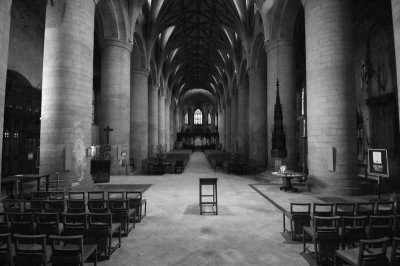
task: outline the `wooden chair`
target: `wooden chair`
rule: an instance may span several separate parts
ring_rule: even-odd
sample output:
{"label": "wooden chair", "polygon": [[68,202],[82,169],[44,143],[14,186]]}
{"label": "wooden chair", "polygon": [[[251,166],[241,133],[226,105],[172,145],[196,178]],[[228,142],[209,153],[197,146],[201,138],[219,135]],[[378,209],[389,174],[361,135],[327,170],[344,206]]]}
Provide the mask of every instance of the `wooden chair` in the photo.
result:
{"label": "wooden chair", "polygon": [[92,244],[84,245],[84,241],[83,236],[79,235],[74,236],[50,236],[51,242],[51,252],[52,250],[51,261],[53,266],[60,265],[78,265],[83,266],[86,261],[93,255],[93,264],[97,266],[97,244]]}
{"label": "wooden chair", "polygon": [[94,213],[108,213],[109,211],[108,204],[108,200],[92,199],[94,200],[88,200],[87,205],[89,212]]}
{"label": "wooden chair", "polygon": [[332,217],[334,214],[334,203],[314,203],[313,206],[313,212],[312,217],[313,215],[313,222],[315,216],[320,217]]}
{"label": "wooden chair", "polygon": [[[334,251],[338,248],[340,239],[338,223],[339,223],[340,217],[336,216],[330,217],[324,217],[314,216],[313,221],[313,227],[303,227],[303,253],[308,252],[315,256],[316,263],[321,264],[330,263],[334,258]],[[306,247],[306,243],[307,235],[310,237],[314,247],[314,252],[310,252]]]}
{"label": "wooden chair", "polygon": [[10,225],[9,224],[10,232],[10,233],[17,234],[22,234],[26,235],[33,234],[34,232],[34,218],[33,213],[7,213],[7,215]]}
{"label": "wooden chair", "polygon": [[369,239],[375,239],[384,237],[385,236],[390,237],[394,234],[393,233],[394,215],[381,216],[372,215],[369,219],[369,224],[366,229],[367,237]]}
{"label": "wooden chair", "polygon": [[136,221],[140,223],[142,219],[146,216],[147,212],[147,200],[142,198],[142,193],[138,192],[128,192],[127,190],[126,194],[126,197],[129,201],[129,208],[137,210],[136,211],[135,223]]}
{"label": "wooden chair", "polygon": [[65,200],[63,199],[49,199],[43,201],[43,208],[44,212],[51,213],[58,213],[61,220],[61,218],[62,213],[64,213],[65,209]]}
{"label": "wooden chair", "polygon": [[121,228],[124,236],[127,236],[132,229],[135,228],[135,221],[136,211],[134,208],[130,208],[129,201],[128,199],[110,199],[109,202],[109,207],[112,214],[112,221],[113,223],[117,223],[117,222],[121,224]]}
{"label": "wooden chair", "polygon": [[43,200],[37,199],[26,199],[28,200],[23,200],[23,211],[25,212],[38,213],[43,211]]}
{"label": "wooden chair", "polygon": [[48,195],[46,191],[32,191],[31,194],[31,199],[38,200],[46,200]]}
{"label": "wooden chair", "polygon": [[62,222],[63,226],[63,231],[62,229],[61,235],[70,236],[76,235],[80,235],[84,236],[84,239],[87,239],[87,229],[88,231],[87,214],[85,213],[64,213]]}
{"label": "wooden chair", "polygon": [[85,199],[69,199],[67,200],[66,201],[67,213],[82,213],[86,212],[86,204]]}
{"label": "wooden chair", "polygon": [[400,265],[400,237],[393,237],[392,244],[390,260],[390,265],[393,266]]}
{"label": "wooden chair", "polygon": [[46,246],[46,235],[30,235],[14,234],[13,237],[15,245],[15,256],[14,261],[16,265],[30,265],[28,266],[37,265],[47,265],[48,259],[48,254]]}
{"label": "wooden chair", "polygon": [[398,214],[394,216],[393,232],[393,236],[398,237],[400,237],[400,214]]}
{"label": "wooden chair", "polygon": [[175,162],[174,168],[174,172],[177,174],[182,174],[184,169],[184,162],[180,160],[179,160]]}
{"label": "wooden chair", "polygon": [[360,239],[365,239],[366,237],[366,231],[365,231],[368,220],[368,216],[342,216],[341,219],[341,229],[340,233],[341,239],[341,243],[342,249],[345,249],[346,244],[349,248],[355,247],[355,243],[360,241]]}
{"label": "wooden chair", "polygon": [[88,200],[104,200],[105,198],[105,192],[103,191],[89,191],[88,194]]}
{"label": "wooden chair", "polygon": [[20,212],[22,211],[21,206],[21,201],[18,199],[4,199],[3,202],[3,208],[5,212]]}
{"label": "wooden chair", "polygon": [[6,213],[2,212],[1,214],[0,212],[0,234],[8,233],[9,231],[8,218]]}
{"label": "wooden chair", "polygon": [[224,162],[221,160],[216,160],[215,163],[214,169],[216,173],[217,171],[218,170],[224,171]]}
{"label": "wooden chair", "polygon": [[9,266],[13,265],[12,253],[11,234],[9,233],[3,233],[5,234],[0,234],[0,265],[5,265]]}
{"label": "wooden chair", "polygon": [[335,216],[354,216],[356,207],[355,208],[355,203],[335,203],[334,207],[335,211],[334,209]]}
{"label": "wooden chair", "polygon": [[346,250],[339,250],[335,251],[335,261],[334,265],[338,265],[338,262],[344,262],[347,264],[354,266],[388,266],[388,261],[386,253],[387,251],[387,245],[390,240],[388,237],[383,237],[383,238],[367,240],[360,240],[360,247]]}
{"label": "wooden chair", "polygon": [[395,213],[395,206],[393,201],[385,202],[379,201],[375,203],[375,215],[394,215]]}
{"label": "wooden chair", "polygon": [[50,235],[60,235],[61,229],[60,231],[60,226],[59,215],[56,213],[37,213],[33,216],[35,217],[36,227],[36,234],[45,234],[49,236]]}
{"label": "wooden chair", "polygon": [[310,226],[311,217],[310,212],[311,214],[311,204],[309,203],[290,203],[290,212],[285,211],[284,209],[283,216],[283,232],[287,232],[286,225],[286,221],[285,217],[289,218],[290,226],[290,232],[292,240],[296,240],[301,239],[303,231],[303,226]]}
{"label": "wooden chair", "polygon": [[370,202],[360,202],[356,203],[356,208],[355,215],[358,216],[368,216],[374,215],[375,211],[374,209],[375,209],[374,203]]}
{"label": "wooden chair", "polygon": [[[121,227],[120,223],[112,223],[112,213],[90,213],[88,216],[88,243],[97,243],[97,253],[104,253],[104,254],[108,260],[111,255],[115,250],[121,246]],[[113,242],[113,235],[116,234],[118,238],[116,242]]]}

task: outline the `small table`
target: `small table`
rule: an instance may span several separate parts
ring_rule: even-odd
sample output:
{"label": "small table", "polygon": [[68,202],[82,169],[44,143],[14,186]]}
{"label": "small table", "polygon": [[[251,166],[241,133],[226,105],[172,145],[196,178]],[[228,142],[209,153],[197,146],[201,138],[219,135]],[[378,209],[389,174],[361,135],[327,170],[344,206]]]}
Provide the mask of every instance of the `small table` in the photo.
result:
{"label": "small table", "polygon": [[280,190],[284,190],[286,193],[289,189],[289,191],[297,192],[298,190],[298,189],[293,187],[291,183],[291,180],[295,178],[298,179],[303,179],[305,176],[305,174],[303,173],[288,171],[284,172],[286,173],[274,172],[272,172],[273,175],[282,177],[284,182],[282,187],[280,187]]}
{"label": "small table", "polygon": [[46,180],[46,191],[49,191],[49,180],[50,174],[19,174],[17,175],[10,176],[1,179],[1,183],[5,183],[10,185],[9,186],[8,191],[9,195],[13,195],[13,188],[14,184],[18,184],[16,186],[16,193],[17,195],[23,191],[22,184],[25,182],[36,181],[37,183],[37,191],[40,191],[40,182],[41,178],[45,178]]}
{"label": "small table", "polygon": [[[204,213],[209,213],[213,214],[218,215],[217,193],[217,179],[219,178],[199,178],[199,195],[200,215]],[[212,194],[209,194],[203,195],[203,191],[202,186],[212,186]],[[203,211],[203,205],[208,206],[206,205],[212,206],[213,210],[214,211]],[[203,201],[203,197],[209,198],[213,198],[212,199],[211,201]],[[215,206],[215,211],[213,207]]]}

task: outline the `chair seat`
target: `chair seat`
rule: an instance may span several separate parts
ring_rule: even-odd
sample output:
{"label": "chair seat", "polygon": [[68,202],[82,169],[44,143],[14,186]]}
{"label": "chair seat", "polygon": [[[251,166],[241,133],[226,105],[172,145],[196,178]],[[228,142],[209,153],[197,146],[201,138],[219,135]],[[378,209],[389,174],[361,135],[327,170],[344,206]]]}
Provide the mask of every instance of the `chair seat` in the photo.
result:
{"label": "chair seat", "polygon": [[88,244],[83,246],[83,260],[86,261],[95,250],[96,252],[97,246],[97,244]]}
{"label": "chair seat", "polygon": [[314,239],[315,237],[315,228],[313,227],[303,227],[304,232],[308,234],[310,237]]}
{"label": "chair seat", "polygon": [[336,255],[351,265],[355,265],[356,266],[358,264],[358,260],[359,248],[353,248],[351,249],[341,250],[337,250],[336,253]]}

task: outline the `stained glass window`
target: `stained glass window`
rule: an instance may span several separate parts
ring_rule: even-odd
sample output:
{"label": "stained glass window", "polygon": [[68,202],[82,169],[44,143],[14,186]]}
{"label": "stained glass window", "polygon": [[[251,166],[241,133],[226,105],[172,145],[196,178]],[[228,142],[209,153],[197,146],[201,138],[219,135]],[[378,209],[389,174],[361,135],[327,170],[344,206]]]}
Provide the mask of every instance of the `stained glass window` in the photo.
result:
{"label": "stained glass window", "polygon": [[188,112],[186,112],[184,118],[185,124],[189,124],[188,117]]}
{"label": "stained glass window", "polygon": [[200,109],[196,109],[195,113],[194,114],[194,124],[201,125],[202,123],[202,111]]}
{"label": "stained glass window", "polygon": [[210,126],[211,122],[211,115],[212,114],[208,113],[208,123]]}

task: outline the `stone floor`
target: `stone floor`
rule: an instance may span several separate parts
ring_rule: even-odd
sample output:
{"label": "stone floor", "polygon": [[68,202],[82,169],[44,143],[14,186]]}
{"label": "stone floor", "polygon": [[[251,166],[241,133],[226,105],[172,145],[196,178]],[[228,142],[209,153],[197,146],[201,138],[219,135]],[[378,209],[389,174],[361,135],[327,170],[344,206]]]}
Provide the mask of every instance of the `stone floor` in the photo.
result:
{"label": "stone floor", "polygon": [[[183,174],[169,174],[161,176],[120,176],[111,178],[111,183],[120,184],[153,184],[144,194],[148,204],[147,215],[130,234],[127,238],[123,238],[122,247],[115,252],[108,261],[99,262],[99,265],[288,265],[309,265],[300,254],[303,246],[299,243],[287,242],[281,234],[282,228],[282,213],[248,184],[259,184],[260,180],[212,171],[203,153],[197,152],[192,154],[191,158]],[[218,177],[218,193],[219,215],[199,215],[198,196],[198,185],[200,177]],[[287,197],[301,195],[302,193],[294,194],[281,192],[276,194],[276,200],[287,201]],[[257,186],[261,190],[267,187],[279,191],[279,186],[275,184]]]}

